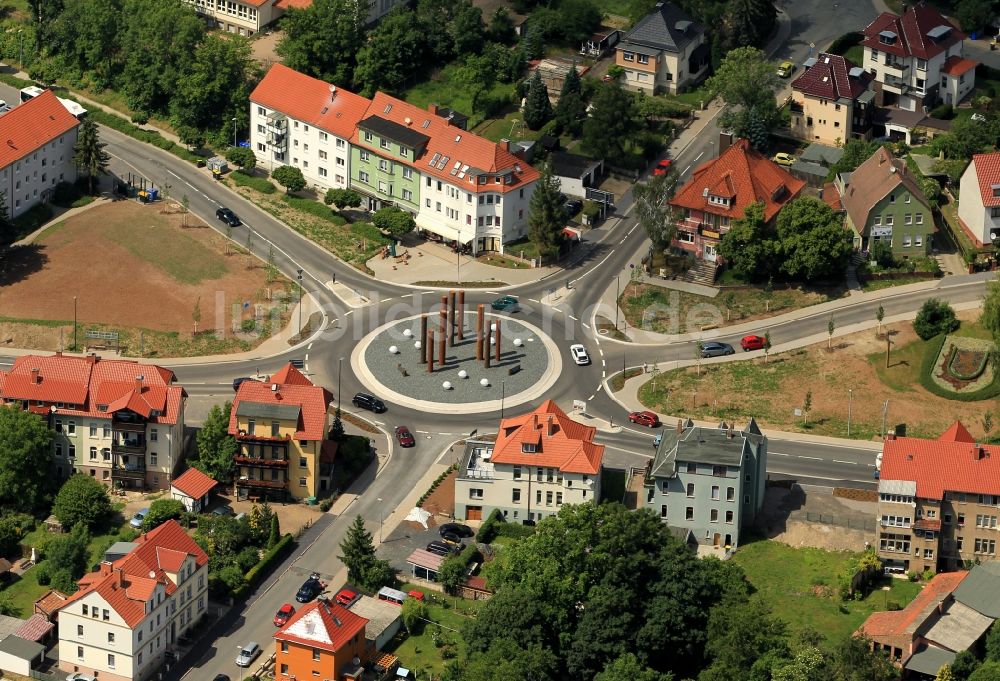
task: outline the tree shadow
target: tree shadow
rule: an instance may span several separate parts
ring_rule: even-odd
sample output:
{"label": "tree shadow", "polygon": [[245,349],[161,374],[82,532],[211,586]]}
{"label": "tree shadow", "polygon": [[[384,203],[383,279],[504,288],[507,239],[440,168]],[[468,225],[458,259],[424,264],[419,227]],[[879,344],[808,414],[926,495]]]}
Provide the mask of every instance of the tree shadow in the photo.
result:
{"label": "tree shadow", "polygon": [[0,255],[0,287],[14,284],[41,270],[48,262],[48,256],[44,253],[44,245],[32,244],[11,246]]}

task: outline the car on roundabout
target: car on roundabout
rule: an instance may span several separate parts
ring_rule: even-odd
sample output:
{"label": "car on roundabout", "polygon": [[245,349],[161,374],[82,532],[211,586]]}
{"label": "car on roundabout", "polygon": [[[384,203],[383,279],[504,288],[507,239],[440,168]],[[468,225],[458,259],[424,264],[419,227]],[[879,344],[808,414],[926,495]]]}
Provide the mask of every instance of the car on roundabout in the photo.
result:
{"label": "car on roundabout", "polygon": [[513,296],[506,295],[494,300],[491,304],[491,308],[495,311],[515,312],[519,310],[519,302],[517,298]]}
{"label": "car on roundabout", "polygon": [[415,445],[415,438],[405,425],[395,427],[394,434],[400,446],[405,448],[414,447]]}
{"label": "car on roundabout", "polygon": [[634,411],[629,414],[628,418],[630,422],[652,428],[660,427],[660,421],[657,415],[650,411]]}
{"label": "car on roundabout", "polygon": [[569,350],[575,364],[582,366],[591,364],[591,360],[585,348],[582,344],[575,344],[570,346]]}

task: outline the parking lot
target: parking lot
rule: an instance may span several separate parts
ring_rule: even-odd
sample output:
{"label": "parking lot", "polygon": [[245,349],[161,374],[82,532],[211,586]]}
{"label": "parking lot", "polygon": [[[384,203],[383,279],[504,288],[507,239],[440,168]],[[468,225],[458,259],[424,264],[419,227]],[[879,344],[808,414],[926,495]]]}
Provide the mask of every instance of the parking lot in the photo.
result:
{"label": "parking lot", "polygon": [[[406,560],[415,549],[424,549],[430,541],[440,540],[438,527],[441,523],[433,516],[428,519],[428,529],[426,530],[418,523],[407,521],[400,524],[393,533],[383,538],[383,542],[377,551],[378,557],[389,561],[393,568],[399,570],[403,579],[410,575],[411,569]],[[463,540],[466,545],[475,541],[474,537]]]}

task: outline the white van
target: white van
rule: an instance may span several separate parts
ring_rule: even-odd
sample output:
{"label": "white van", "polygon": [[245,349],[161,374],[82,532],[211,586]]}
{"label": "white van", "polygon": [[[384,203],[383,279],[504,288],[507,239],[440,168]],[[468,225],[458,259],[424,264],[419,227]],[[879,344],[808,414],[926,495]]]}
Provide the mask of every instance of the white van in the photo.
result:
{"label": "white van", "polygon": [[383,587],[377,594],[378,600],[387,601],[401,606],[407,597],[407,594],[399,590],[388,587]]}

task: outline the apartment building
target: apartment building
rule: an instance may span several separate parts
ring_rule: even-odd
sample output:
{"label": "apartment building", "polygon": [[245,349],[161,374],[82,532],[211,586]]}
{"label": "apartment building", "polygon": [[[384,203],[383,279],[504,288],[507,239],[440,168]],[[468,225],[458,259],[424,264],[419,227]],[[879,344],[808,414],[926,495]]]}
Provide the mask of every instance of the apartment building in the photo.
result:
{"label": "apartment building", "polygon": [[352,187],[367,197],[369,210],[395,205],[414,214],[417,229],[433,238],[471,247],[473,254],[485,251],[503,251],[504,244],[526,236],[529,203],[539,173],[511,150],[509,140],[495,143],[454,125],[451,117],[441,116],[434,104],[427,110],[378,92],[357,127],[352,143],[350,171]]}
{"label": "apartment building", "polygon": [[971,163],[967,166],[961,177],[958,211],[959,222],[962,228],[978,248],[991,245],[1000,237],[1000,150],[989,153],[973,155]]}
{"label": "apartment building", "polygon": [[[289,9],[305,9],[312,5],[312,0],[186,0],[210,25],[224,31],[250,37],[281,19]],[[367,24],[375,22],[394,8],[402,4],[402,0],[371,0],[368,4]]]}
{"label": "apartment building", "polygon": [[964,59],[964,34],[933,5],[920,4],[908,7],[902,15],[884,12],[863,30],[864,59],[861,66],[873,77],[877,106],[893,107],[912,112],[922,112],[924,107],[931,108],[941,102],[955,106],[974,89],[976,62]]}
{"label": "apartment building", "polygon": [[532,412],[502,420],[495,442],[468,440],[459,466],[455,486],[455,517],[470,520],[483,520],[498,508],[509,522],[532,523],[558,512],[564,504],[598,502],[604,446],[593,442],[597,429],[572,421],[552,400],[547,400]]}
{"label": "apartment building", "polygon": [[350,176],[350,144],[356,126],[363,116],[370,102],[365,98],[275,63],[250,95],[250,143],[260,165],[269,171],[286,164],[300,169],[309,185],[323,192],[331,188],[348,188]]}
{"label": "apartment building", "polygon": [[693,21],[675,4],[668,2],[657,3],[654,10],[640,20],[625,36],[616,48],[616,65],[624,68],[624,80],[627,87],[652,94],[681,92],[707,75],[710,58],[704,27]]}
{"label": "apartment building", "polygon": [[820,53],[818,57],[810,60],[803,74],[793,81],[790,108],[790,129],[793,135],[803,139],[833,146],[841,146],[851,139],[870,139],[875,110],[874,102],[875,94],[869,87],[873,76],[840,55]]}
{"label": "apartment building", "polygon": [[752,525],[762,507],[765,489],[767,458],[767,439],[752,418],[744,429],[739,430],[723,422],[714,428],[694,425],[692,421],[678,421],[676,428],[664,428],[654,459],[648,463],[645,479],[645,507],[657,513],[662,520],[673,528],[691,531],[699,543],[730,549],[739,546],[739,534],[742,527]]}
{"label": "apartment building", "polygon": [[184,445],[184,413],[186,394],[171,371],[159,366],[128,360],[106,360],[95,355],[79,356],[58,352],[51,356],[29,355],[18,357],[9,371],[0,376],[0,403],[17,405],[44,418],[54,431],[53,456],[56,478],[63,479],[74,473],[86,474],[116,488],[133,489],[168,489],[175,469],[181,463]]}
{"label": "apartment building", "polygon": [[899,573],[952,570],[996,559],[1000,505],[1000,446],[978,444],[961,423],[957,422],[936,440],[888,436],[883,445],[878,492],[878,555],[883,561],[886,571]]}
{"label": "apartment building", "polygon": [[360,679],[362,670],[360,663],[366,656],[366,627],[368,620],[335,602],[319,599],[302,607],[274,635],[276,646],[274,666],[276,681],[289,681],[314,678],[336,680]]}
{"label": "apartment building", "polygon": [[102,562],[98,570],[86,575],[78,581],[79,589],[59,608],[59,668],[66,672],[80,672],[107,681],[142,681],[156,677],[164,668],[165,653],[173,649],[174,642],[207,611],[208,557],[176,521],[170,520],[135,540],[135,548],[124,557],[112,562]]}
{"label": "apartment building", "polygon": [[74,148],[80,123],[49,89],[21,104],[0,117],[0,138],[7,140],[0,150],[0,188],[7,210],[7,218],[16,218],[38,203],[48,200],[58,182],[74,182],[78,176],[74,158]]}
{"label": "apartment building", "polygon": [[266,382],[249,380],[241,383],[232,404],[229,433],[237,439],[239,449],[236,456],[237,472],[234,492],[240,499],[255,498],[283,501],[289,498],[299,500],[315,497],[329,488],[338,443],[329,439],[329,419],[328,408],[333,396],[325,389],[314,384],[289,363]]}

